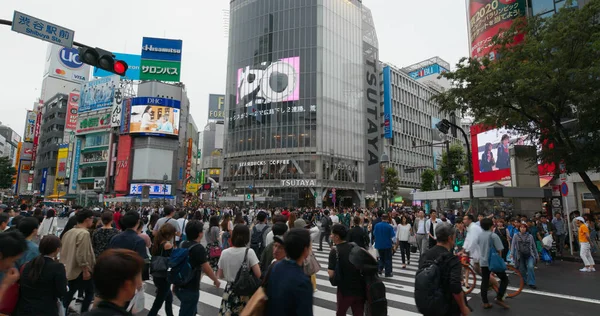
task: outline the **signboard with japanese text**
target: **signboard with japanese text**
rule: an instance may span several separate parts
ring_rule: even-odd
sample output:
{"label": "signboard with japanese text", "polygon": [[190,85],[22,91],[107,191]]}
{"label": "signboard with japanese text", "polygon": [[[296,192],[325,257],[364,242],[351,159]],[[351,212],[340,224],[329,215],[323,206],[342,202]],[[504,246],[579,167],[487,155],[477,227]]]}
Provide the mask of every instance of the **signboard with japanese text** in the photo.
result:
{"label": "signboard with japanese text", "polygon": [[120,135],[118,143],[117,157],[115,167],[115,172],[114,191],[121,193],[128,193],[129,189],[128,185],[130,173],[130,159],[131,155],[132,139],[130,135]]}
{"label": "signboard with japanese text", "polygon": [[116,75],[107,77],[87,82],[82,86],[81,96],[78,111],[80,113],[108,108],[113,106],[115,94],[115,90],[119,88],[120,80],[119,76]]}
{"label": "signboard with japanese text", "polygon": [[78,177],[79,169],[79,165],[81,154],[81,138],[77,138],[74,154],[73,165],[73,176],[71,180],[71,187],[72,191],[76,191],[77,189]]}
{"label": "signboard with japanese text", "polygon": [[174,82],[180,82],[180,77],[181,63],[179,62],[162,61],[156,60],[151,60],[141,59],[141,65],[140,80],[156,80]]}
{"label": "signboard with japanese text", "polygon": [[171,195],[172,191],[172,187],[170,183],[165,185],[157,183],[137,183],[135,184],[130,184],[130,187],[129,194],[134,195],[141,195],[143,186],[149,186],[150,188],[150,192],[149,190],[150,195]]}
{"label": "signboard with japanese text", "polygon": [[59,185],[63,184],[66,177],[66,168],[68,153],[68,144],[60,144],[57,156],[56,174],[54,180],[53,189],[55,193],[58,193]]}
{"label": "signboard with japanese text", "polygon": [[28,109],[26,117],[26,121],[23,139],[24,142],[28,142],[29,143],[33,142],[35,132],[35,128],[37,116],[37,112],[29,110]]}
{"label": "signboard with japanese text", "polygon": [[103,111],[94,113],[84,116],[79,115],[78,120],[77,129],[77,133],[82,133],[105,129],[110,128],[111,121],[110,119],[111,115],[111,111]]}
{"label": "signboard with japanese text", "polygon": [[14,10],[12,25],[12,31],[36,38],[55,44],[66,47],[71,48],[73,44],[74,35],[74,31],[52,23],[25,14]]}
{"label": "signboard with japanese text", "polygon": [[35,162],[37,154],[37,148],[38,150],[40,131],[41,127],[42,115],[42,111],[38,109],[37,116],[37,117],[35,125],[34,136],[32,152],[32,168],[36,167],[35,166]]}
{"label": "signboard with japanese text", "polygon": [[179,82],[181,69],[182,45],[182,40],[156,38],[144,37],[142,43],[140,70],[139,80],[155,80],[175,82]]}
{"label": "signboard with japanese text", "polygon": [[[511,26],[514,20],[526,16],[526,0],[469,0],[469,17],[468,26],[469,24],[470,54],[472,58],[481,58],[487,55],[492,60],[496,59],[496,54],[491,44],[492,38],[502,30],[508,30]],[[521,35],[520,38],[515,38],[515,41],[520,41]]]}
{"label": "signboard with japanese text", "polygon": [[111,112],[111,127],[120,127],[122,122],[122,108],[123,98],[122,91],[119,87],[115,91],[115,95],[113,100],[113,104]]}
{"label": "signboard with japanese text", "polygon": [[67,105],[67,110],[65,122],[65,130],[69,130],[74,131],[77,127],[78,109],[80,96],[78,92],[69,92],[69,97]]}

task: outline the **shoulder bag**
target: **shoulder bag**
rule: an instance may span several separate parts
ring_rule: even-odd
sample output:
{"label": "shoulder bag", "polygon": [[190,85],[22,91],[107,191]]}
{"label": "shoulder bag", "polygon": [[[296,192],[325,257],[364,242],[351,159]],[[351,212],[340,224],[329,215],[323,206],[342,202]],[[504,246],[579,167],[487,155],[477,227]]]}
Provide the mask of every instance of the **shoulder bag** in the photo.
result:
{"label": "shoulder bag", "polygon": [[167,278],[168,262],[168,257],[163,256],[164,250],[164,243],[160,245],[161,249],[160,255],[154,256],[152,257],[150,265],[150,273],[153,277],[158,278]]}
{"label": "shoulder bag", "polygon": [[233,284],[232,289],[235,294],[239,296],[252,296],[260,286],[260,281],[254,274],[250,269],[248,259],[247,259],[249,248],[246,248],[245,255],[241,266],[237,273]]}
{"label": "shoulder bag", "polygon": [[489,256],[488,262],[490,271],[495,272],[505,272],[507,268],[506,263],[498,253],[493,241],[493,235],[490,235],[490,239],[489,244],[490,242],[489,251],[490,251]]}
{"label": "shoulder bag", "polygon": [[304,273],[308,276],[310,276],[317,273],[317,272],[321,270],[321,268],[320,264],[317,260],[313,252],[311,251],[308,257],[305,259],[304,264]]}

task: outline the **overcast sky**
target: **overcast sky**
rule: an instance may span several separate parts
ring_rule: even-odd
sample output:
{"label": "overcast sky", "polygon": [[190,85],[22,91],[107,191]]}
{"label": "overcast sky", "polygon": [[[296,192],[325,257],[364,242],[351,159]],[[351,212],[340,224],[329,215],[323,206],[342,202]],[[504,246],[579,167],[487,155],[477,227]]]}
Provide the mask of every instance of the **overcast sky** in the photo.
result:
{"label": "overcast sky", "polygon": [[[139,54],[141,50],[141,41],[144,36],[183,39],[182,81],[186,85],[191,104],[191,112],[200,130],[206,124],[208,93],[224,93],[228,42],[225,33],[223,11],[229,8],[230,0],[108,0],[97,2],[69,0],[0,0],[0,19],[12,20],[13,9],[74,30],[76,41],[116,52]],[[468,53],[465,0],[362,0],[372,10],[379,39],[380,59],[401,68],[438,55],[452,65]],[[4,98],[0,105],[0,121],[22,135],[26,112],[40,95],[45,53],[47,48],[46,42],[10,31],[8,26],[0,25],[0,62],[2,73],[0,77],[0,90]]]}

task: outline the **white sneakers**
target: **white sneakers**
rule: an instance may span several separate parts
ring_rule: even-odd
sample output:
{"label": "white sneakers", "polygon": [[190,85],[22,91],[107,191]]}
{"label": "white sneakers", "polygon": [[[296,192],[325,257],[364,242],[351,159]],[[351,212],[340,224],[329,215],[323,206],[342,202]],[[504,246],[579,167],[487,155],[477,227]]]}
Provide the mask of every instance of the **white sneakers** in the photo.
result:
{"label": "white sneakers", "polygon": [[596,269],[594,268],[589,268],[585,267],[579,270],[581,272],[596,272]]}

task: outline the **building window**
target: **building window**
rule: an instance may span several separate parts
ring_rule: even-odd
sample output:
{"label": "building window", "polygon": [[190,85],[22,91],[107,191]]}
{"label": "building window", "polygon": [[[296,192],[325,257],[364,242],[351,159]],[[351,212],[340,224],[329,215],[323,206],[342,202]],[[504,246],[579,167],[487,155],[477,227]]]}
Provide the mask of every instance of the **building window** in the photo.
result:
{"label": "building window", "polygon": [[532,0],[532,7],[533,15],[538,15],[546,13],[549,11],[554,11],[554,0]]}

